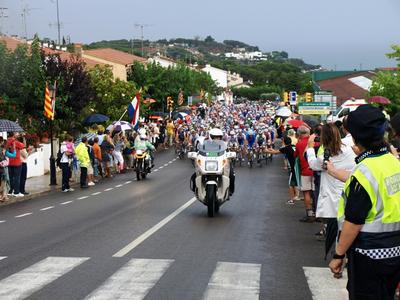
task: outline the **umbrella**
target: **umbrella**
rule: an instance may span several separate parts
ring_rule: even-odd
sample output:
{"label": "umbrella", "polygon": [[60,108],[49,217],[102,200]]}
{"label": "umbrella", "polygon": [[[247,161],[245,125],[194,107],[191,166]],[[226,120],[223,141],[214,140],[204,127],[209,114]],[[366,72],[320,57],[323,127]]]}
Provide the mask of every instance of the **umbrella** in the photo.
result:
{"label": "umbrella", "polygon": [[24,131],[22,127],[17,123],[9,120],[4,119],[0,119],[0,132],[22,132]]}
{"label": "umbrella", "polygon": [[391,104],[391,101],[385,97],[381,96],[375,96],[371,97],[368,101],[371,103],[375,103],[385,105]]}
{"label": "umbrella", "polygon": [[289,120],[288,123],[290,125],[294,128],[298,128],[305,123],[301,120],[293,119],[294,120]]}
{"label": "umbrella", "polygon": [[188,114],[183,112],[179,112],[181,113],[178,113],[178,118],[185,119]]}
{"label": "umbrella", "polygon": [[89,125],[94,124],[101,123],[105,122],[109,120],[109,117],[101,114],[92,114],[85,118],[85,119],[82,124],[85,125]]}
{"label": "umbrella", "polygon": [[85,133],[87,134],[82,134],[75,140],[74,145],[77,146],[80,142],[81,144],[82,138],[82,137],[86,136],[88,140],[95,139],[93,138],[97,137],[97,135],[96,133]]}
{"label": "umbrella", "polygon": [[132,130],[134,129],[132,125],[128,122],[124,121],[116,121],[114,122],[106,128],[109,131],[113,130],[115,132],[121,131]]}
{"label": "umbrella", "polygon": [[143,103],[148,104],[156,103],[157,101],[155,99],[147,98],[149,99],[145,99],[143,102]]}
{"label": "umbrella", "polygon": [[317,127],[320,124],[319,119],[316,118],[311,116],[305,115],[303,115],[302,118],[304,123],[308,125],[309,127],[313,129]]}
{"label": "umbrella", "polygon": [[282,107],[276,110],[276,116],[283,117],[288,117],[292,115],[292,111],[287,107]]}

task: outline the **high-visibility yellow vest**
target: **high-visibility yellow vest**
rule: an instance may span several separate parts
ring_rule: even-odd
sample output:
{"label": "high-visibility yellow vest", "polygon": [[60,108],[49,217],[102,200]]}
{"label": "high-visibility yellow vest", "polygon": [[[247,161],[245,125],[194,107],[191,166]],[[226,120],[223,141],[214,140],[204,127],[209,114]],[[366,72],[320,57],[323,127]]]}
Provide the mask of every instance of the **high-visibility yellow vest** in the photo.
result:
{"label": "high-visibility yellow vest", "polygon": [[347,198],[349,194],[349,187],[353,177],[361,184],[368,194],[372,205],[361,231],[367,233],[380,233],[400,231],[400,162],[391,154],[387,153],[379,156],[371,157],[366,158],[359,163],[345,184],[342,196],[339,202],[338,212],[339,228],[341,231],[344,220],[344,215]]}

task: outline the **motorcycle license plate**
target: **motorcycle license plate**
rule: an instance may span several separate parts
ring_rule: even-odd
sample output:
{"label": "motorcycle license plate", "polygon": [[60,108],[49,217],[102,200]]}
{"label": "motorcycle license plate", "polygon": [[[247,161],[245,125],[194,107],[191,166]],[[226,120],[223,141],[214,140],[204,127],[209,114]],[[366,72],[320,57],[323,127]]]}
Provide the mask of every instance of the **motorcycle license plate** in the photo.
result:
{"label": "motorcycle license plate", "polygon": [[218,152],[207,152],[207,157],[218,157]]}

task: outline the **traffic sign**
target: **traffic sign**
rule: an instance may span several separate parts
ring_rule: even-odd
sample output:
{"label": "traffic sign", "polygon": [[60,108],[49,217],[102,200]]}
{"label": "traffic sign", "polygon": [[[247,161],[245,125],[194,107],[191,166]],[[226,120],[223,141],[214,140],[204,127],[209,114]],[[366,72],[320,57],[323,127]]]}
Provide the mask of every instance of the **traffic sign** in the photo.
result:
{"label": "traffic sign", "polygon": [[299,104],[299,114],[308,115],[328,115],[330,112],[330,103],[328,102],[304,102]]}

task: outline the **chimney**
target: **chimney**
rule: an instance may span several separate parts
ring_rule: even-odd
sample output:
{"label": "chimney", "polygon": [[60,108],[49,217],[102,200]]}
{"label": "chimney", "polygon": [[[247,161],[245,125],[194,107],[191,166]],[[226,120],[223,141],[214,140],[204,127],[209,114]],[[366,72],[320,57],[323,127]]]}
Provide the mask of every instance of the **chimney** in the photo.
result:
{"label": "chimney", "polygon": [[81,46],[84,46],[80,43],[75,43],[74,46],[74,53],[80,58],[82,57],[83,51],[83,47]]}

